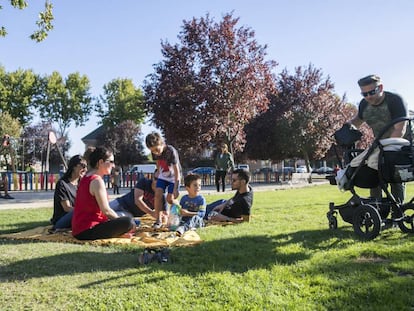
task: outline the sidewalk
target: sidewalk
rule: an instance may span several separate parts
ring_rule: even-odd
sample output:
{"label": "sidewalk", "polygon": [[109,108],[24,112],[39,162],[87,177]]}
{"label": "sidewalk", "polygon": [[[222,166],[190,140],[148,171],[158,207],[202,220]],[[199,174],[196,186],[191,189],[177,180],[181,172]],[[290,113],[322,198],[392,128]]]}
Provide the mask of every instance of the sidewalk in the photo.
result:
{"label": "sidewalk", "polygon": [[[9,194],[15,199],[6,199],[0,198],[0,210],[14,209],[35,208],[48,207],[53,208],[53,201],[54,191],[52,190],[44,191],[46,190],[40,190],[36,191],[10,191]],[[252,183],[251,185],[255,192],[287,189],[299,187],[317,186],[318,185],[328,183],[325,181],[315,180],[312,184],[304,183],[298,183],[290,184],[292,183],[278,184],[274,183],[270,184],[260,183]],[[214,186],[203,186],[201,192],[205,197],[213,194],[218,194]],[[113,195],[112,189],[108,189],[109,200],[112,200],[130,191],[130,188],[120,188],[120,195]],[[235,193],[228,185],[225,195]],[[185,193],[185,189],[181,186],[180,192],[181,194]]]}

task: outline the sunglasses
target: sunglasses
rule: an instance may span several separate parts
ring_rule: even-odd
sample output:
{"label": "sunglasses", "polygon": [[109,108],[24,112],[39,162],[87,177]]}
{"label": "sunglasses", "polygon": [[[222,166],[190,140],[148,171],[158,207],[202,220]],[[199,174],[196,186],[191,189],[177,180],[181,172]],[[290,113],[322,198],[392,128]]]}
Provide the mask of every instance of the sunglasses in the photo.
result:
{"label": "sunglasses", "polygon": [[372,96],[379,92],[379,88],[380,90],[379,86],[376,86],[373,90],[366,92],[361,92],[361,94],[363,97]]}

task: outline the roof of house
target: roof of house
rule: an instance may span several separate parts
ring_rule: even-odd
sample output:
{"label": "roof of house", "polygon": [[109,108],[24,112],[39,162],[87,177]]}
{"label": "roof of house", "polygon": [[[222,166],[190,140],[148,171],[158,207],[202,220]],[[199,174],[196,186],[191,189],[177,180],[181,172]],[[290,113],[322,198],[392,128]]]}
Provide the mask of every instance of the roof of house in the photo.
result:
{"label": "roof of house", "polygon": [[86,143],[87,141],[96,140],[97,137],[104,132],[105,128],[102,124],[101,126],[100,126],[82,138],[81,137],[82,142]]}

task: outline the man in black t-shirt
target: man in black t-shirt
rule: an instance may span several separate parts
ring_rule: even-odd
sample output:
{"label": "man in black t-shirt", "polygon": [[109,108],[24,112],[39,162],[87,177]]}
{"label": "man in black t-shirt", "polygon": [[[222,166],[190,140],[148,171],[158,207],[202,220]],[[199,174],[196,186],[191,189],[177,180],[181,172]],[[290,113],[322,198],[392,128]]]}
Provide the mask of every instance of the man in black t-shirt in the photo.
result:
{"label": "man in black t-shirt", "polygon": [[[237,190],[234,196],[229,200],[221,202],[220,201],[212,203],[207,206],[207,216],[209,220],[218,221],[222,221],[241,222],[249,218],[253,201],[253,188],[249,185],[250,175],[248,171],[243,169],[235,169],[232,174],[232,190]],[[214,204],[220,202],[220,204]]]}

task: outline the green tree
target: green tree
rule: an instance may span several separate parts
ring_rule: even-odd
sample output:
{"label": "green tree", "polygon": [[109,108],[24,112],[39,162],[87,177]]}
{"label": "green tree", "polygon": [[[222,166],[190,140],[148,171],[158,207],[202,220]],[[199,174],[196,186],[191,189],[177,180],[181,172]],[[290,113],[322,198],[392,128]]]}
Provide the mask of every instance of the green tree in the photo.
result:
{"label": "green tree", "polygon": [[105,127],[105,131],[97,138],[98,142],[97,144],[109,146],[113,150],[116,164],[124,168],[131,164],[141,163],[148,160],[143,151],[144,149],[140,137],[141,131],[139,126],[129,119],[113,127]]}
{"label": "green tree", "polygon": [[22,129],[20,122],[15,118],[14,118],[7,112],[0,112],[0,136],[2,139],[2,143],[0,147],[0,153],[4,158],[6,162],[5,163],[7,167],[11,166],[12,170],[15,171],[16,169],[16,151],[19,141]]}
{"label": "green tree", "polygon": [[247,27],[237,27],[239,19],[227,13],[220,22],[216,23],[208,15],[204,18],[185,21],[178,38],[181,42],[174,45],[162,41],[162,53],[164,60],[154,66],[155,72],[148,77],[144,84],[147,108],[155,125],[162,130],[167,141],[173,144],[180,150],[180,155],[191,150],[195,153],[220,141],[224,141],[236,150],[243,150],[245,139],[244,126],[259,113],[266,110],[268,106],[268,94],[274,90],[274,82],[271,70],[277,64],[273,61],[265,61],[266,47],[258,44],[254,37],[254,31]]}
{"label": "green tree", "polygon": [[0,66],[0,110],[9,112],[12,117],[18,119],[23,126],[33,119],[34,101],[39,93],[39,79],[38,75],[34,74],[32,70],[25,70],[19,69],[13,72],[7,73],[4,68]]}
{"label": "green tree", "polygon": [[90,92],[90,83],[87,76],[77,73],[72,73],[64,80],[58,72],[54,72],[49,76],[42,77],[42,89],[37,100],[37,105],[41,118],[52,121],[57,123],[58,127],[58,133],[60,137],[67,136],[67,130],[73,122],[77,126],[82,126],[88,119],[93,110],[92,99]]}
{"label": "green tree", "polygon": [[[49,32],[54,28],[52,23],[54,19],[53,12],[53,5],[49,0],[45,1],[45,6],[44,11],[39,12],[38,20],[36,22],[37,27],[38,25],[38,29],[32,34],[30,36],[31,39],[37,42],[40,42],[47,38]],[[28,6],[28,2],[23,0],[10,0],[10,5],[18,9],[24,9]],[[5,26],[0,26],[0,36],[4,37],[8,34]],[[3,8],[0,6],[0,10]]]}
{"label": "green tree", "polygon": [[141,89],[135,87],[131,79],[115,79],[104,85],[104,96],[101,95],[97,105],[96,110],[104,125],[108,127],[114,127],[120,125],[123,121],[130,120],[139,125],[139,124],[143,123],[145,117],[144,102],[144,98]]}

